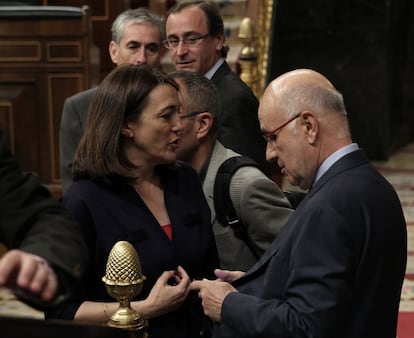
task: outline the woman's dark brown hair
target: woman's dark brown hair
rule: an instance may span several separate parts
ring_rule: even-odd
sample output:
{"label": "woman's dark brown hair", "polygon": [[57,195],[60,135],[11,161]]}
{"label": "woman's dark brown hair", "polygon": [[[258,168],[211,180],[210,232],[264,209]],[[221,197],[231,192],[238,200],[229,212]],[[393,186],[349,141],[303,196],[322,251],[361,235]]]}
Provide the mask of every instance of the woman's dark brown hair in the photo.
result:
{"label": "woman's dark brown hair", "polygon": [[97,179],[109,182],[127,181],[133,178],[130,170],[136,168],[127,158],[123,144],[122,128],[127,121],[136,121],[147,103],[150,92],[159,85],[168,84],[172,86],[178,91],[178,86],[172,78],[158,70],[145,65],[141,66],[135,65],[119,65],[102,81],[94,95],[88,113],[86,127],[76,152],[72,170],[75,181],[82,178]]}

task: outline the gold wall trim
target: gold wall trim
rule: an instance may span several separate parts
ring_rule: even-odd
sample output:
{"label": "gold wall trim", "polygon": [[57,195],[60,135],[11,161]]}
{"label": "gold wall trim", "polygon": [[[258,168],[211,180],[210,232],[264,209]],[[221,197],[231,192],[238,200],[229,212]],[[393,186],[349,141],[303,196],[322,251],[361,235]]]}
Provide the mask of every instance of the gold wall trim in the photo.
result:
{"label": "gold wall trim", "polygon": [[271,22],[273,13],[273,0],[260,0],[259,6],[258,21],[258,66],[259,79],[258,90],[258,97],[259,99],[262,95],[266,85],[267,73],[268,68],[269,52],[271,29]]}
{"label": "gold wall trim", "polygon": [[[273,0],[260,0],[248,10],[248,17],[244,18],[240,26],[239,35],[239,39],[243,43],[243,47],[238,59],[241,69],[240,77],[252,90],[258,99],[260,99],[266,86],[267,75],[268,67],[270,40],[272,24]],[[250,23],[257,22],[254,24]]]}

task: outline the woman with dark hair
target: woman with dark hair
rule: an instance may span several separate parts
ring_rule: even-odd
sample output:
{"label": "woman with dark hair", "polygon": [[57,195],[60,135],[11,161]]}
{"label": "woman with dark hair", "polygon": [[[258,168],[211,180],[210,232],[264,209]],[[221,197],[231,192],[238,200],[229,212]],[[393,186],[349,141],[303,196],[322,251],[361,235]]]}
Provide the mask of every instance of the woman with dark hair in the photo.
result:
{"label": "woman with dark hair", "polygon": [[79,291],[73,301],[48,316],[105,324],[118,307],[118,303],[106,292],[102,278],[105,274],[106,264],[110,250],[117,241],[126,240],[135,247],[142,265],[142,272],[146,277],[142,291],[131,304],[134,310],[149,321],[149,334],[150,338],[163,337],[198,337],[203,330],[204,318],[197,295],[189,292],[190,280],[214,276],[213,271],[218,265],[217,253],[210,222],[210,212],[195,170],[184,164],[175,162],[181,127],[179,112],[180,105],[177,85],[171,77],[147,66],[122,65],[115,68],[100,85],[92,101],[88,116],[86,128],[77,150],[73,166],[74,182],[63,196],[62,203],[82,226],[91,252],[92,264]]}

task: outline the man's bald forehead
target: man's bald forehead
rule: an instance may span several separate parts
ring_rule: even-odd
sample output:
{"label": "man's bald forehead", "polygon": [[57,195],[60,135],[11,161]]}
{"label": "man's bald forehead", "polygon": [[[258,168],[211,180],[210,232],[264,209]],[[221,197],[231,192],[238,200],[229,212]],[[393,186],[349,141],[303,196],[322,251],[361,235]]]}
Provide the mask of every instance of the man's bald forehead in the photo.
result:
{"label": "man's bald forehead", "polygon": [[269,86],[271,91],[279,91],[285,87],[291,88],[297,86],[309,85],[310,84],[331,89],[335,89],[332,83],[324,76],[318,72],[310,69],[295,69],[297,70],[290,71],[281,75],[271,82]]}

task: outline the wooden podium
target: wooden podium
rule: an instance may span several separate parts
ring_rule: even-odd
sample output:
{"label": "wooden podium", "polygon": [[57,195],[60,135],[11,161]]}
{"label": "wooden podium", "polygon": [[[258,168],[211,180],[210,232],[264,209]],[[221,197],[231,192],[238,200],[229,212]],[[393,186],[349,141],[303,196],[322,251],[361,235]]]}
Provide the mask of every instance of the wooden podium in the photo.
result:
{"label": "wooden podium", "polygon": [[24,338],[31,337],[54,338],[65,338],[137,338],[137,334],[134,332],[110,327],[82,324],[73,321],[55,320],[42,320],[25,318],[5,317],[0,317],[0,327],[5,337],[10,338]]}
{"label": "wooden podium", "polygon": [[32,172],[40,177],[41,181],[58,197],[61,192],[59,165],[59,132],[60,118],[64,101],[67,97],[91,87],[91,73],[90,18],[87,7],[47,6],[0,6],[0,125],[6,132],[11,148],[22,170]]}

